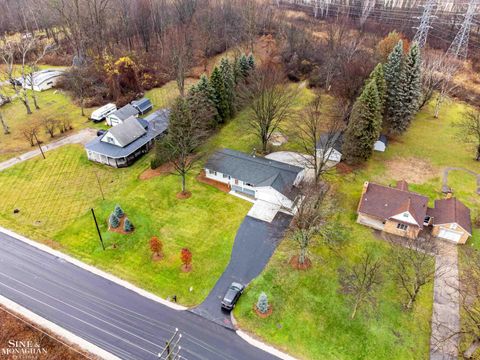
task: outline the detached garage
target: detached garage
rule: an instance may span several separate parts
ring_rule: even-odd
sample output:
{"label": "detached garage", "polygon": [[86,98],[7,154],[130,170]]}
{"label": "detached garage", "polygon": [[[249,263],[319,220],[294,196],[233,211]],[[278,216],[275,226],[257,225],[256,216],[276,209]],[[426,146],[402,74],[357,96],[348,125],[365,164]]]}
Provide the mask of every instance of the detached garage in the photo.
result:
{"label": "detached garage", "polygon": [[428,214],[433,220],[432,223],[433,226],[432,231],[433,236],[459,244],[464,244],[472,234],[472,228],[470,214],[470,210],[461,202],[455,198],[448,198],[450,199],[436,200],[434,209],[429,209]]}

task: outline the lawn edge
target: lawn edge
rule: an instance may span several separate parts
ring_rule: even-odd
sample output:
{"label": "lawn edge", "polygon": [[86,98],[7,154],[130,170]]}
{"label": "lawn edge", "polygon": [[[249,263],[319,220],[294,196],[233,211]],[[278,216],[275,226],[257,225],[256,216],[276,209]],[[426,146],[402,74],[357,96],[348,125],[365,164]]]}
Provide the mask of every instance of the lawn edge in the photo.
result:
{"label": "lawn edge", "polygon": [[1,295],[0,296],[0,304],[40,326],[45,329],[61,337],[78,346],[82,349],[103,359],[108,360],[121,360],[120,358],[90,342],[78,336],[58,325],[31,311],[9,299]]}
{"label": "lawn edge", "polygon": [[183,311],[188,309],[187,307],[173,303],[153,294],[111,274],[110,274],[76,259],[59,251],[53,249],[45,245],[32,240],[25,237],[10,230],[0,226],[0,231],[7,235],[45,252],[58,257],[76,266],[108,280],[126,288],[142,296],[178,311]]}
{"label": "lawn edge", "polygon": [[245,341],[251,345],[284,360],[296,360],[298,359],[281,351],[277,349],[271,345],[269,345],[259,340],[254,338],[247,333],[241,330],[236,330],[236,334]]}

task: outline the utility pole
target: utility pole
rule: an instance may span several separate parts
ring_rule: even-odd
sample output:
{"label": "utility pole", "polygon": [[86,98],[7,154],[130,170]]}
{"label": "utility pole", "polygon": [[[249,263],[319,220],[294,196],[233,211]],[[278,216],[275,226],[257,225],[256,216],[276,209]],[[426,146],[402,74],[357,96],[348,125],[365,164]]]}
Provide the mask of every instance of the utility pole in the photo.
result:
{"label": "utility pole", "polygon": [[37,145],[38,146],[41,153],[43,157],[43,159],[46,159],[45,155],[43,151],[43,149],[42,149],[36,134],[36,131],[33,131],[33,134],[35,138]]}
{"label": "utility pole", "polygon": [[479,0],[471,0],[468,6],[468,8],[461,26],[455,38],[447,51],[447,55],[451,56],[458,59],[466,59],[468,51],[469,36],[471,28],[475,14],[476,9],[479,3]]}
{"label": "utility pole", "polygon": [[434,10],[437,4],[437,0],[428,0],[424,6],[424,10],[422,15],[420,18],[420,26],[416,27],[417,31],[414,37],[413,41],[418,43],[419,47],[422,48],[425,46],[428,36],[428,32],[431,27],[431,22],[435,15],[433,15]]}
{"label": "utility pole", "polygon": [[93,208],[91,208],[91,212],[95,223],[98,234],[103,250],[105,250],[105,248],[103,240],[97,221]]}
{"label": "utility pole", "polygon": [[158,359],[165,360],[176,360],[185,359],[180,354],[181,347],[179,343],[182,337],[182,334],[180,334],[178,328],[176,328],[174,333],[170,339],[166,341],[166,344],[162,351],[158,355]]}

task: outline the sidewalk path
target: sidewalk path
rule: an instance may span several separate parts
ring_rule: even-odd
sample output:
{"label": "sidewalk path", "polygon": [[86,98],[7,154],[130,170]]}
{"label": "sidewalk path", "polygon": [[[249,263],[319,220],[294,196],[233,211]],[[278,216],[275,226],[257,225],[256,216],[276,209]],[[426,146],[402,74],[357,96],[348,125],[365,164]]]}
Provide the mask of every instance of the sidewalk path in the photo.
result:
{"label": "sidewalk path", "polygon": [[436,256],[436,271],[434,283],[434,298],[432,320],[432,329],[430,347],[430,360],[453,360],[458,358],[458,352],[460,324],[459,285],[458,256],[458,250],[457,245],[438,240],[438,252]]}
{"label": "sidewalk path", "polygon": [[[45,152],[58,148],[64,145],[71,144],[85,144],[91,140],[96,137],[96,130],[92,129],[84,129],[72,135],[70,135],[59,140],[45,145],[41,145],[42,150]],[[23,154],[19,156],[0,163],[0,171],[2,171],[17,164],[30,159],[36,156],[40,155],[40,151],[37,147],[36,149]]]}
{"label": "sidewalk path", "polygon": [[477,179],[477,194],[479,194],[480,196],[480,174],[477,173],[468,169],[463,168],[459,167],[448,167],[443,170],[442,185],[442,191],[443,193],[447,193],[451,191],[450,187],[448,185],[448,175],[450,171],[464,171],[476,177]]}

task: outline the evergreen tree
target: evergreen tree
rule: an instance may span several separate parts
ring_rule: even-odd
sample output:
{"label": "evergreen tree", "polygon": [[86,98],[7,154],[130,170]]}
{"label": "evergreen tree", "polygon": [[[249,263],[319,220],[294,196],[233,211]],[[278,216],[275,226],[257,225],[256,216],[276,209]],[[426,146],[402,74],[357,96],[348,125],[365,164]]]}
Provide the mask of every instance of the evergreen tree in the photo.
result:
{"label": "evergreen tree", "polygon": [[205,74],[203,74],[195,86],[190,89],[188,96],[188,100],[192,114],[192,116],[200,118],[209,128],[214,128],[220,121],[216,105],[217,103],[214,90]]}
{"label": "evergreen tree", "polygon": [[387,86],[384,75],[383,65],[380,62],[374,69],[370,75],[370,76],[367,82],[368,82],[372,80],[376,83],[380,104],[380,112],[383,114],[386,98]]}
{"label": "evergreen tree", "polygon": [[392,127],[392,123],[396,121],[394,119],[396,110],[401,104],[399,101],[399,91],[400,75],[402,67],[403,57],[403,41],[400,40],[388,57],[387,62],[383,65],[384,75],[387,87],[385,102],[385,118],[387,123],[388,131]]}
{"label": "evergreen tree", "polygon": [[353,107],[349,123],[343,139],[343,153],[348,163],[357,164],[368,159],[372,154],[375,141],[377,141],[380,134],[381,124],[380,101],[378,95],[377,87],[375,81],[369,81],[356,101]]}
{"label": "evergreen tree", "polygon": [[250,69],[251,70],[255,69],[256,66],[254,57],[252,53],[250,53],[247,59],[248,61],[248,62]]}
{"label": "evergreen tree", "polygon": [[246,78],[249,74],[252,69],[249,63],[247,56],[244,54],[243,53],[239,59],[238,64],[240,73],[243,78]]}
{"label": "evergreen tree", "polygon": [[124,216],[124,212],[122,208],[118,204],[115,206],[114,213],[116,216],[116,217],[120,219],[121,218]]}
{"label": "evergreen tree", "polygon": [[263,292],[259,295],[258,300],[256,306],[260,313],[265,314],[268,312],[269,306],[268,302],[268,298],[265,292]]}
{"label": "evergreen tree", "polygon": [[406,131],[413,117],[418,110],[419,102],[421,95],[421,59],[419,47],[417,43],[413,43],[403,63],[398,89],[398,105],[395,110],[395,115],[392,120],[390,128],[391,133],[400,134]]}
{"label": "evergreen tree", "polygon": [[124,222],[123,230],[126,232],[132,232],[134,230],[134,226],[128,218],[127,216],[124,221]]}
{"label": "evergreen tree", "polygon": [[222,76],[218,67],[215,67],[211,75],[210,80],[211,85],[214,91],[216,102],[216,106],[219,118],[221,123],[225,122],[228,118],[229,112],[228,99],[225,88],[224,82]]}
{"label": "evergreen tree", "polygon": [[111,213],[110,217],[109,218],[109,223],[110,227],[114,228],[118,228],[120,222],[119,218],[114,214],[116,213]]}
{"label": "evergreen tree", "polygon": [[227,118],[233,117],[235,113],[235,82],[233,64],[231,64],[227,58],[222,58],[221,60],[219,69],[223,80],[225,91],[228,108]]}

